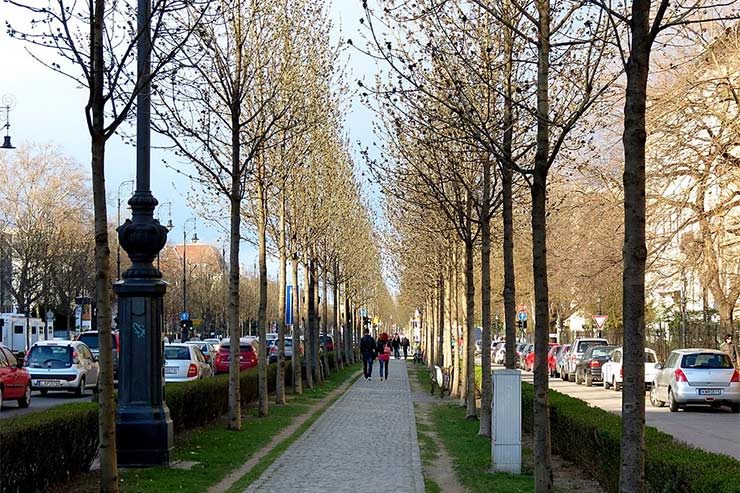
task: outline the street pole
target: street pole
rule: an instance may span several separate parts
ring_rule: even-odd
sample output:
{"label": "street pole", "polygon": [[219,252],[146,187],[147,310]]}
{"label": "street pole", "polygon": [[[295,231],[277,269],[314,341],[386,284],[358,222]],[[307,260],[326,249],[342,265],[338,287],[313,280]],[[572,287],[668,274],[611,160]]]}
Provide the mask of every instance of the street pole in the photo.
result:
{"label": "street pole", "polygon": [[136,134],[136,190],[129,202],[132,211],[131,218],[118,227],[119,242],[133,264],[113,286],[118,298],[118,318],[121,346],[127,350],[119,352],[119,375],[116,440],[118,465],[127,467],[168,465],[173,449],[173,425],[164,397],[162,338],[163,300],[167,284],[153,262],[167,241],[167,230],[154,217],[154,210],[158,203],[150,189],[150,71],[152,47],[148,22],[151,15],[151,0],[137,0],[137,31],[139,35],[137,50],[137,78],[138,82]]}
{"label": "street pole", "polygon": [[[120,183],[118,188],[117,201],[117,224],[120,225],[121,223],[121,193],[124,186],[128,186],[133,187],[134,183],[134,180],[127,180]],[[121,272],[121,252],[120,241],[117,247],[117,276],[116,280],[120,280]]]}

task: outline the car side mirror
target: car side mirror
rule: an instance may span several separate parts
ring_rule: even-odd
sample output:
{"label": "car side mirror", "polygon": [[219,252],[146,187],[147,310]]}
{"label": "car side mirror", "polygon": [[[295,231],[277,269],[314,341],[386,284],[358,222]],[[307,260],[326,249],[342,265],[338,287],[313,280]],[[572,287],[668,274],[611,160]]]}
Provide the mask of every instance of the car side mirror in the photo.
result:
{"label": "car side mirror", "polygon": [[658,370],[662,370],[663,369],[663,365],[659,363],[656,363],[654,366],[654,368]]}

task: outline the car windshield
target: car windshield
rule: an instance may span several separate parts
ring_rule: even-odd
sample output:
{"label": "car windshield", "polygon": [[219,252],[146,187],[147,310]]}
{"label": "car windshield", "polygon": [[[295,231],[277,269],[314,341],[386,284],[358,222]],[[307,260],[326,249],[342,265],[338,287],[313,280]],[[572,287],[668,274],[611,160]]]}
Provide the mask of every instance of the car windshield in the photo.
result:
{"label": "car windshield", "polygon": [[656,363],[657,361],[656,355],[654,353],[650,352],[645,352],[645,358],[644,362],[647,363]]}
{"label": "car windshield", "polygon": [[581,341],[579,344],[578,348],[578,352],[585,352],[590,348],[594,346],[602,346],[606,345],[606,341]]}
{"label": "car windshield", "polygon": [[[251,345],[244,344],[240,344],[240,351],[243,352],[251,352],[253,349]],[[220,346],[220,350],[230,351],[230,345],[228,344],[223,344]]]}
{"label": "car windshield", "polygon": [[592,350],[591,356],[595,358],[598,357],[603,357],[610,356],[611,354],[614,350],[614,348],[605,348],[597,347]]}
{"label": "car windshield", "polygon": [[726,354],[709,353],[686,354],[682,359],[681,367],[687,369],[732,369],[733,367],[732,363]]}
{"label": "car windshield", "polygon": [[166,360],[191,360],[189,347],[173,346],[169,347],[165,347],[164,352],[164,356]]}
{"label": "car windshield", "polygon": [[62,368],[69,368],[72,364],[72,348],[68,346],[33,346],[30,352],[27,360],[26,365],[32,368],[47,368],[51,369]]}

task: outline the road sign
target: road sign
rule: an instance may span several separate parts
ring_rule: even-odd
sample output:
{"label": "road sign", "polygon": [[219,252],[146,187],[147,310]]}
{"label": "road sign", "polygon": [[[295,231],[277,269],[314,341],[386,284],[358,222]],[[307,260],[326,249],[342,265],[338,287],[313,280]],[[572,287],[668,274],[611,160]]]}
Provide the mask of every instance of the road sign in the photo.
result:
{"label": "road sign", "polygon": [[518,306],[517,310],[518,312],[522,312],[527,313],[528,309],[527,310],[527,305],[522,304]]}
{"label": "road sign", "polygon": [[527,320],[528,316],[526,311],[519,311],[517,315],[518,320],[523,322]]}
{"label": "road sign", "polygon": [[593,315],[592,317],[593,319],[596,323],[598,329],[601,329],[604,325],[607,319],[608,319],[608,315]]}
{"label": "road sign", "polygon": [[180,317],[182,321],[189,320],[190,318],[190,316],[188,312],[185,311],[181,313]]}

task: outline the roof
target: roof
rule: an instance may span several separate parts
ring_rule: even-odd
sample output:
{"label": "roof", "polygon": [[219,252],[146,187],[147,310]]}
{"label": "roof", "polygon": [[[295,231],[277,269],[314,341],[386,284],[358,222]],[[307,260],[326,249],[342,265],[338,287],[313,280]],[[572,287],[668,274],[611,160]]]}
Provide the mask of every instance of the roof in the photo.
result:
{"label": "roof", "polygon": [[196,265],[208,266],[215,270],[226,270],[226,266],[224,258],[220,250],[214,245],[203,243],[193,243],[189,244],[184,244],[166,245],[163,255],[173,254],[181,261],[184,254],[187,264]]}

